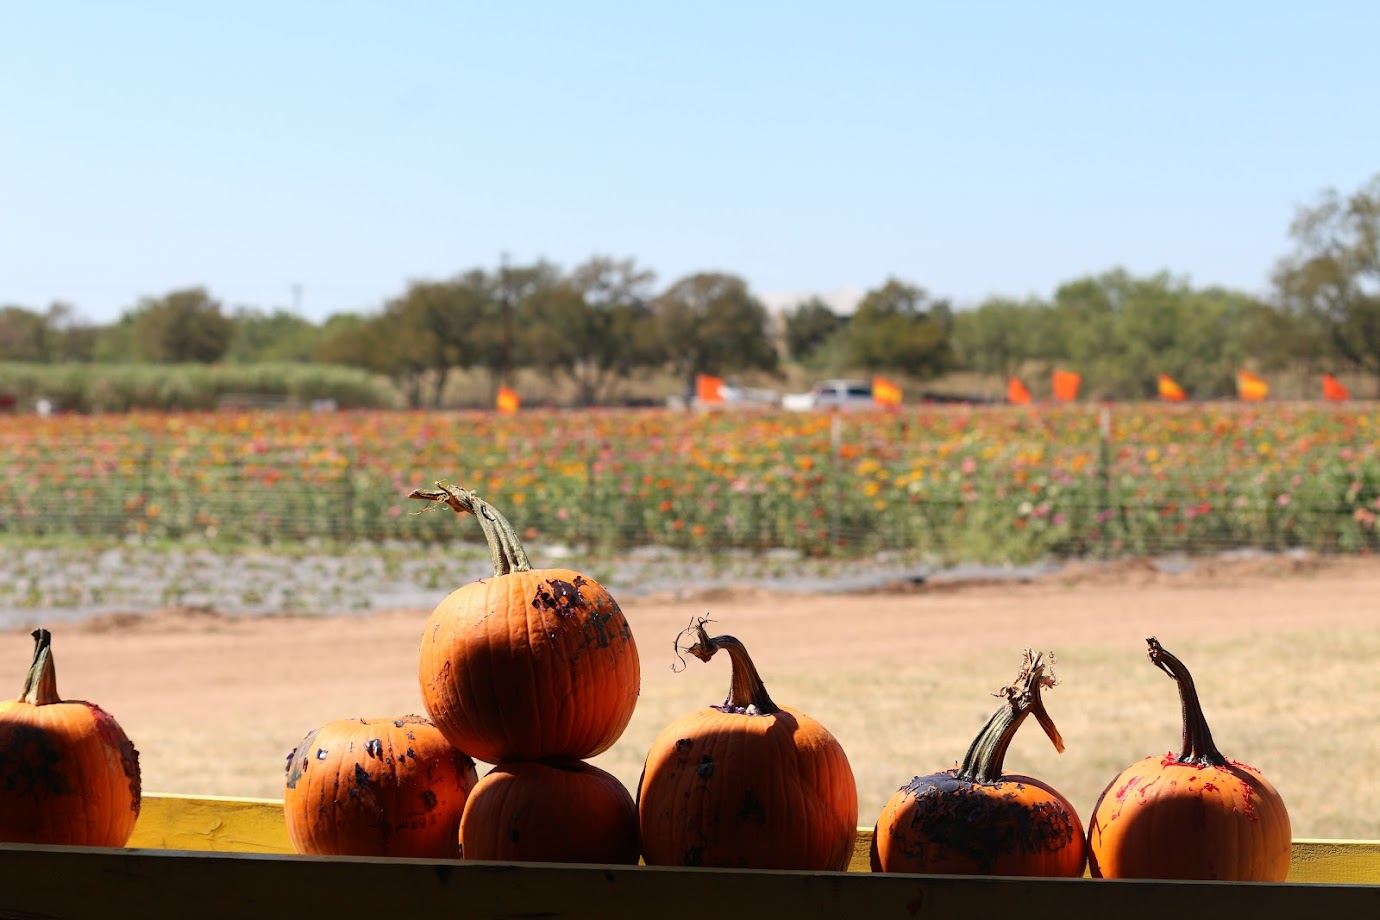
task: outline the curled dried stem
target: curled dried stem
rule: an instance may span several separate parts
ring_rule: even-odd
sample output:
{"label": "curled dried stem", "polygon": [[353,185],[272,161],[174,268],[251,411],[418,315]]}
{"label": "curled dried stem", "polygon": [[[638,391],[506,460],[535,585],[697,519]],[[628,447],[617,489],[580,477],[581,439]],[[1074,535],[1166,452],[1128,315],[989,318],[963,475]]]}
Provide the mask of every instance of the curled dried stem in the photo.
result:
{"label": "curled dried stem", "polygon": [[1015,733],[1028,715],[1034,715],[1058,752],[1064,752],[1064,741],[1044,706],[1041,691],[1057,684],[1052,668],[1054,657],[1028,648],[1024,650],[1022,665],[1014,681],[993,694],[1004,701],[973,741],[956,775],[968,781],[989,784],[1000,781],[1004,766],[1004,758]]}
{"label": "curled dried stem", "polygon": [[435,489],[415,488],[408,494],[408,498],[430,502],[426,510],[438,504],[448,505],[458,514],[472,513],[478,520],[485,535],[496,577],[512,573],[530,570],[531,564],[518,536],[510,522],[490,504],[479,497],[477,493],[437,481]]}
{"label": "curled dried stem", "polygon": [[679,632],[673,641],[673,651],[679,662],[679,667],[673,662],[671,666],[672,673],[680,673],[688,664],[684,657],[685,653],[693,654],[703,660],[708,660],[693,650],[702,643],[698,641],[693,644],[684,648],[681,647],[681,642],[687,633],[695,634],[697,640],[701,635],[706,640],[710,641],[704,628],[706,624],[715,622],[707,616],[692,618],[691,624]]}

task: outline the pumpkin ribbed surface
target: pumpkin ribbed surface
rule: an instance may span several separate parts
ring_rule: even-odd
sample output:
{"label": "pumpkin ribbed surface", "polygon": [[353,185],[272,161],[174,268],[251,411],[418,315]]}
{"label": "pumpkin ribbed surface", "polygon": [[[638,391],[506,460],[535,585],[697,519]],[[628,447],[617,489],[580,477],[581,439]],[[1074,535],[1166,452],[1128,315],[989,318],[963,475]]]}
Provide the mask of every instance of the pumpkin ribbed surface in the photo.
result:
{"label": "pumpkin ribbed surface", "polygon": [[873,871],[1071,877],[1081,876],[1086,860],[1084,829],[1071,803],[1047,783],[1029,776],[1004,773],[1004,760],[1016,733],[1030,715],[1034,715],[1058,751],[1064,751],[1062,738],[1043,705],[1042,690],[1055,684],[1051,657],[1027,648],[1017,679],[996,694],[1004,699],[971,744],[958,768],[917,777],[891,797],[877,820],[870,856]]}
{"label": "pumpkin ribbed surface", "polygon": [[464,859],[484,860],[570,862],[631,865],[638,863],[639,851],[636,809],[631,794],[616,777],[604,770],[579,761],[511,761],[497,764],[476,786],[467,802],[461,825]]}
{"label": "pumpkin ribbed surface", "polygon": [[92,702],[59,699],[51,652],[51,633],[36,629],[34,657],[21,698],[0,703],[0,841],[16,843],[122,847],[132,834],[141,806],[141,776],[137,750],[113,716]]}
{"label": "pumpkin ribbed surface", "polygon": [[1173,754],[1147,757],[1121,773],[1102,793],[1093,811],[1089,831],[1092,875],[1110,878],[1203,879],[1243,881],[1283,881],[1287,875],[1292,848],[1290,820],[1279,793],[1255,768],[1234,761],[1222,766],[1179,763]]}
{"label": "pumpkin ribbed surface", "polygon": [[579,572],[564,568],[534,570],[510,521],[473,492],[438,482],[435,490],[414,489],[409,497],[449,506],[459,514],[474,514],[484,532],[495,575],[450,592],[436,607],[424,628],[419,659],[420,690],[428,713],[453,745],[492,765],[506,760],[586,759],[611,747],[629,723],[640,691],[640,662],[629,624],[608,590]]}
{"label": "pumpkin ribbed surface", "polygon": [[872,871],[1015,876],[1081,877],[1086,862],[1084,829],[1070,801],[1043,781],[1020,774],[1004,774],[997,783],[979,783],[962,779],[952,770],[915,779],[889,799],[878,820],[872,844]]}
{"label": "pumpkin ribbed surface", "polygon": [[1231,881],[1283,881],[1287,875],[1292,849],[1290,819],[1280,794],[1256,769],[1225,757],[1217,747],[1203,711],[1193,677],[1183,662],[1152,637],[1147,639],[1149,660],[1177,683],[1183,719],[1183,743],[1180,753],[1148,757],[1131,765],[1111,781],[1098,799],[1089,823],[1089,862],[1092,876],[1111,878],[1205,879]]}
{"label": "pumpkin ribbed surface", "polygon": [[571,569],[524,570],[472,583],[453,592],[436,607],[423,632],[418,669],[422,695],[428,714],[454,745],[485,762],[558,757],[585,760],[611,747],[629,723],[640,691],[640,663],[630,627],[618,605],[601,585]]}
{"label": "pumpkin ribbed surface", "polygon": [[705,707],[674,721],[657,736],[648,753],[638,791],[639,824],[644,858],[648,864],[770,869],[843,870],[850,862],[857,822],[856,782],[842,746],[820,722],[797,710],[777,705],[771,698],[742,642],[732,636],[708,636],[703,618],[689,628],[697,640],[685,652],[707,663],[721,649],[731,659],[730,692],[723,705]]}
{"label": "pumpkin ribbed surface", "polygon": [[398,718],[347,719],[330,722],[309,733],[288,757],[284,797],[284,813],[291,842],[298,853],[336,855],[435,858],[458,858],[458,830],[466,799],[478,778],[473,760],[453,747],[429,721],[415,715]]}
{"label": "pumpkin ribbed surface", "polygon": [[854,777],[844,751],[832,734],[810,716],[784,706],[770,715],[749,715],[707,707],[674,721],[658,736],[651,747],[637,794],[644,860],[649,864],[772,869],[844,870],[849,863],[856,834],[858,807]]}

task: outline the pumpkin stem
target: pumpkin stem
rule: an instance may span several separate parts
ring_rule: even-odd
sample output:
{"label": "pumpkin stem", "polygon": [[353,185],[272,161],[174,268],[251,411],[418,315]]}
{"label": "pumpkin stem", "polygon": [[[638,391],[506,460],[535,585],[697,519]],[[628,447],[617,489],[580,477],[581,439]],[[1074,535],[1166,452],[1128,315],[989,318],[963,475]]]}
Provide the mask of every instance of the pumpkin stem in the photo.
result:
{"label": "pumpkin stem", "polygon": [[510,522],[491,505],[479,497],[474,491],[461,489],[438,481],[434,490],[414,489],[407,497],[414,499],[447,504],[458,514],[473,513],[479,521],[487,542],[496,577],[531,570],[531,564],[518,536]]}
{"label": "pumpkin stem", "polygon": [[1004,698],[1004,702],[989,719],[968,749],[956,778],[966,782],[991,785],[1001,780],[1005,756],[1015,734],[1027,716],[1033,714],[1057,750],[1062,753],[1064,745],[1061,735],[1045,709],[1041,694],[1042,689],[1054,686],[1056,681],[1051,669],[1053,657],[1026,648],[1022,668],[1013,682],[994,695]]}
{"label": "pumpkin stem", "polygon": [[1177,759],[1179,763],[1207,766],[1226,766],[1229,762],[1216,747],[1202,709],[1191,674],[1178,658],[1163,648],[1156,638],[1150,636],[1147,640],[1149,660],[1176,681],[1180,695],[1183,721],[1183,747]]}
{"label": "pumpkin stem", "polygon": [[763,682],[743,643],[735,637],[728,635],[710,637],[704,628],[704,620],[700,620],[692,628],[698,640],[685,651],[707,663],[721,648],[728,653],[731,661],[731,682],[729,695],[722,707],[715,707],[727,712],[735,712],[751,715],[769,715],[781,711],[769,695]]}
{"label": "pumpkin stem", "polygon": [[51,652],[51,634],[49,630],[40,628],[33,631],[32,635],[35,640],[35,648],[31,665],[26,677],[19,699],[33,705],[46,705],[62,702],[56,687],[55,667]]}

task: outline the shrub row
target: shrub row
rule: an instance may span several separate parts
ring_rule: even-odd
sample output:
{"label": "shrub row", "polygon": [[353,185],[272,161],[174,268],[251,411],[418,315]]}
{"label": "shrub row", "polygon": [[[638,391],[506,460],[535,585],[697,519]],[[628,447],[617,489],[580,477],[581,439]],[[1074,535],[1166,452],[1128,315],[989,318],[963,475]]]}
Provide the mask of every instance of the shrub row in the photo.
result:
{"label": "shrub row", "polygon": [[397,393],[391,385],[361,370],[332,365],[277,363],[238,365],[62,364],[0,362],[0,402],[20,411],[30,411],[44,401],[56,411],[87,413],[144,410],[210,410],[228,405],[306,407],[319,400],[330,400],[339,408],[385,408],[397,405]]}

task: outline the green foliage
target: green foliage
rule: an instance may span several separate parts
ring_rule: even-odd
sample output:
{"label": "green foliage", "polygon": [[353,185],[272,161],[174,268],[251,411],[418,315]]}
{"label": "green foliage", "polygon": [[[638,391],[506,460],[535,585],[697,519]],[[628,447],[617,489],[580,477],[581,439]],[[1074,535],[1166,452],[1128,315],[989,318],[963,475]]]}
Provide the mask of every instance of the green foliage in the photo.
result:
{"label": "green foliage", "polygon": [[650,302],[654,273],[637,267],[634,261],[595,257],[575,269],[567,280],[533,290],[522,302],[519,309],[523,363],[568,380],[574,386],[577,406],[592,406],[603,400],[614,381],[627,378],[638,369],[655,366],[663,360],[665,350],[658,338]]}
{"label": "green foliage", "polygon": [[304,318],[282,309],[267,313],[254,309],[240,309],[231,316],[232,333],[225,357],[231,362],[244,363],[286,361],[309,361],[322,336],[322,330]]}
{"label": "green foliage", "polygon": [[[228,317],[205,288],[193,287],[142,300],[108,327],[78,323],[67,305],[55,303],[45,313],[14,305],[0,307],[0,362],[136,364],[307,362],[341,365],[390,378],[410,407],[439,406],[459,388],[479,389],[455,375],[477,369],[487,376],[490,402],[499,384],[513,384],[519,371],[565,385],[560,399],[584,406],[606,403],[621,381],[670,372],[691,388],[696,374],[776,373],[784,356],[812,375],[888,373],[912,382],[958,370],[999,378],[1031,375],[1034,382],[1058,365],[1083,375],[1083,397],[1121,399],[1153,397],[1160,373],[1173,377],[1195,398],[1230,397],[1240,368],[1309,376],[1341,364],[1380,376],[1380,180],[1379,176],[1348,198],[1328,191],[1315,207],[1301,210],[1292,228],[1296,249],[1276,270],[1277,304],[1218,287],[1198,288],[1167,271],[1137,277],[1121,267],[1073,279],[1057,287],[1050,300],[993,298],[963,312],[896,277],[867,292],[851,316],[839,316],[817,297],[798,304],[776,322],[739,276],[711,271],[688,275],[657,293],[654,274],[630,260],[596,256],[568,273],[545,260],[488,270],[479,267],[443,280],[414,280],[375,313],[341,313],[318,325],[285,311],[242,308]],[[132,399],[124,394],[133,384],[74,385],[70,405],[166,404],[184,397],[189,408],[205,404],[207,388],[187,374]],[[62,369],[52,381],[78,372]]]}
{"label": "green foliage", "polygon": [[1274,282],[1285,306],[1315,323],[1332,355],[1358,369],[1380,377],[1380,173],[1345,200],[1334,189],[1325,192],[1317,206],[1300,210],[1291,228],[1296,251],[1279,263]]}
{"label": "green foliage", "polygon": [[1057,365],[1077,370],[1084,377],[1084,392],[1099,397],[1130,399],[1154,397],[1158,374],[1169,374],[1197,398],[1230,397],[1234,392],[1234,374],[1248,364],[1267,370],[1284,367],[1311,353],[1314,345],[1294,317],[1242,293],[1219,288],[1196,289],[1185,279],[1163,272],[1139,278],[1120,268],[1077,279],[1058,287],[1051,304],[993,299],[970,314],[957,317],[954,340],[961,359],[983,372],[1011,375],[1033,362],[1049,369]]}
{"label": "green foliage", "polygon": [[656,299],[653,306],[660,337],[669,358],[689,389],[698,373],[720,375],[729,370],[757,369],[775,371],[780,360],[768,330],[768,314],[762,303],[750,294],[745,281],[737,276],[719,273],[699,273],[682,278]]}
{"label": "green foliage", "polygon": [[239,365],[59,364],[23,363],[0,363],[0,392],[14,396],[20,406],[31,406],[39,399],[47,399],[60,412],[120,412],[132,410],[213,410],[226,403],[308,405],[315,400],[332,400],[341,408],[384,408],[396,404],[395,392],[361,370],[332,365],[287,363]]}
{"label": "green foliage", "polygon": [[45,362],[90,360],[95,330],[75,321],[72,306],[56,301],[43,313],[14,305],[0,306],[0,361],[38,361]]}
{"label": "green foliage", "polygon": [[146,298],[130,313],[126,315],[128,337],[125,343],[136,359],[158,363],[213,362],[223,358],[228,348],[233,331],[230,319],[222,313],[221,306],[204,288],[195,287],[171,292],[160,298]]}
{"label": "green foliage", "polygon": [[957,313],[954,318],[953,344],[956,360],[960,365],[985,374],[991,374],[1004,378],[1016,374],[1022,365],[1036,357],[1034,330],[1042,305],[1033,301],[1020,302],[1004,298],[991,298],[973,310]]}
{"label": "green foliage", "polygon": [[[845,333],[853,365],[870,370],[896,371],[921,379],[936,377],[951,364],[951,351],[945,329],[928,315],[933,306],[923,289],[891,278],[882,287],[868,292],[856,308]],[[943,316],[948,317],[947,306]]]}
{"label": "green foliage", "polygon": [[787,355],[795,361],[808,361],[824,344],[844,327],[846,321],[821,299],[814,297],[798,304],[784,315],[784,336]]}

